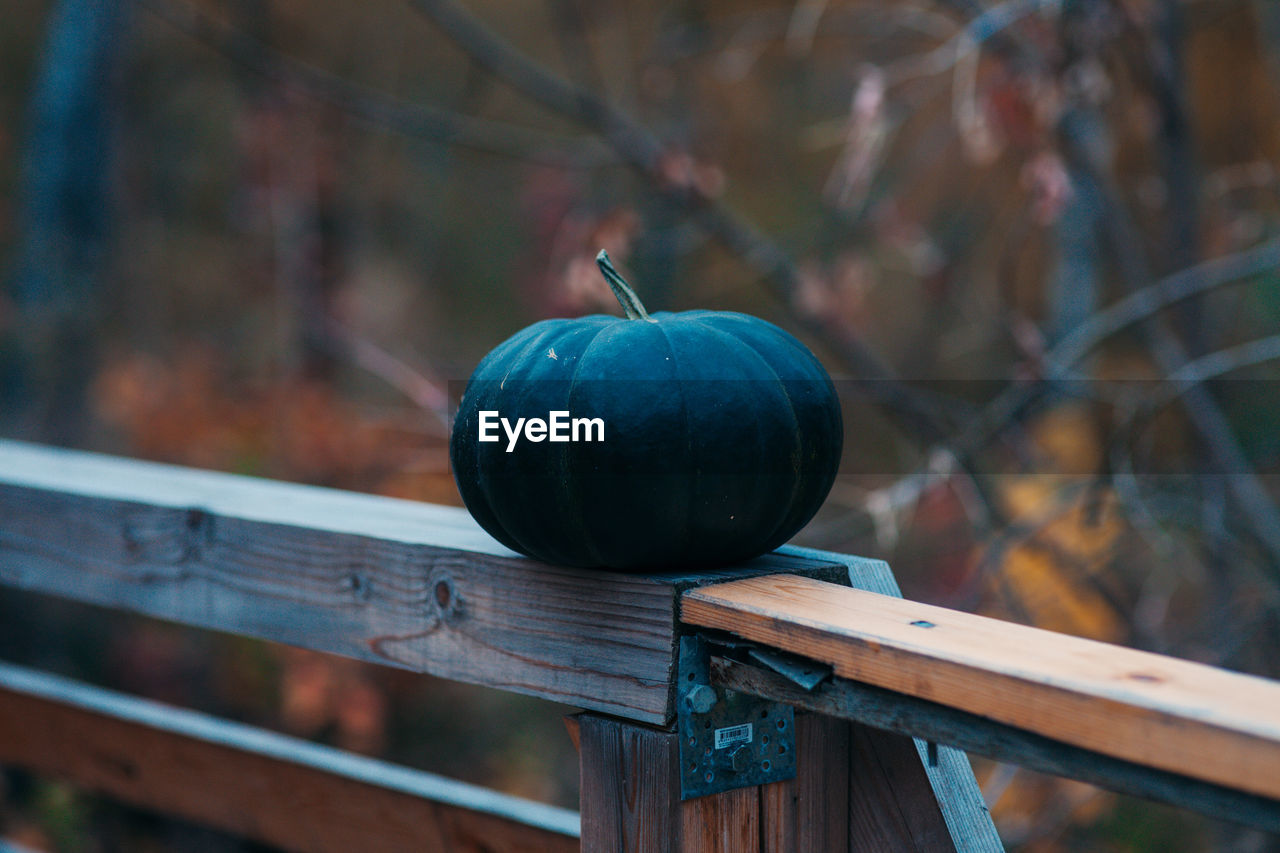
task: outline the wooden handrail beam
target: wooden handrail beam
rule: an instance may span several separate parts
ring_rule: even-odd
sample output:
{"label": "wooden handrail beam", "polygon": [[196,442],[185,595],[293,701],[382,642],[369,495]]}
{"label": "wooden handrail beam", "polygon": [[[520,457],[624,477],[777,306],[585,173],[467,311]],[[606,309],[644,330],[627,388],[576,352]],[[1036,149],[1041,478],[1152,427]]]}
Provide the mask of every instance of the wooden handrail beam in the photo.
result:
{"label": "wooden handrail beam", "polygon": [[747,579],[688,591],[682,599],[682,621],[692,626],[715,629],[833,665],[835,676],[936,703],[1112,757],[1275,800],[1280,799],[1280,683],[1167,657],[799,577],[778,576]]}
{"label": "wooden handrail beam", "polygon": [[686,588],[746,575],[792,572],[848,583],[849,567],[841,563],[777,553],[727,571],[644,575],[553,567],[516,555],[484,533],[465,510],[0,440],[0,584],[144,614],[190,625],[286,643],[558,701],[642,722],[664,723],[674,716],[678,596]]}

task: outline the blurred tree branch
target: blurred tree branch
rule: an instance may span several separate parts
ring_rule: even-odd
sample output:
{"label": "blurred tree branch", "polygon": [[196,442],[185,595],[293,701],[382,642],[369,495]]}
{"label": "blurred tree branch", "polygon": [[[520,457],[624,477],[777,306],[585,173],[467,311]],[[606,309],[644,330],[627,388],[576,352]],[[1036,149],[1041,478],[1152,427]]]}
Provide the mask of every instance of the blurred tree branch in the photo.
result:
{"label": "blurred tree branch", "polygon": [[604,79],[596,62],[588,36],[584,10],[579,0],[547,0],[556,25],[554,29],[560,44],[562,56],[572,75],[579,85],[586,90],[603,93],[605,89]]}
{"label": "blurred tree branch", "polygon": [[961,29],[939,46],[921,55],[904,57],[884,67],[883,72],[888,86],[894,86],[911,80],[943,73],[956,67],[959,62],[976,54],[982,45],[1021,19],[1049,5],[1057,0],[1006,0],[1006,2],[977,11]]}
{"label": "blurred tree branch", "polygon": [[337,354],[348,356],[357,365],[401,392],[418,407],[434,417],[440,435],[447,436],[451,421],[448,395],[443,382],[413,367],[346,325],[330,317],[326,319],[326,340]]}
{"label": "blurred tree branch", "polygon": [[[788,254],[719,200],[703,194],[692,182],[674,180],[666,167],[672,152],[652,132],[608,101],[566,81],[528,57],[451,0],[410,0],[412,6],[432,21],[481,67],[537,102],[596,131],[630,165],[648,179],[652,187],[684,209],[697,224],[767,281],[784,305],[790,305],[797,287],[798,272]],[[815,318],[801,318],[800,323],[835,349],[843,357],[863,391],[890,410],[911,433],[931,442],[944,440],[952,428],[934,401],[896,379],[888,365],[851,331]]]}
{"label": "blurred tree branch", "polygon": [[[1109,323],[1115,323],[1132,312],[1144,317],[1155,315],[1144,302],[1160,291],[1150,291],[1151,276],[1138,234],[1108,180],[1107,145],[1090,136],[1090,129],[1096,123],[1076,122],[1074,131],[1059,135],[1067,160],[1075,165],[1079,178],[1096,188],[1101,203],[1102,229],[1122,278],[1134,293],[1147,291],[1152,293],[1095,325],[1086,320],[1067,355],[1083,354],[1082,343],[1092,344]],[[1183,396],[1184,406],[1211,453],[1215,468],[1227,476],[1230,491],[1242,509],[1257,540],[1267,552],[1273,568],[1280,567],[1280,512],[1240,447],[1225,416],[1206,389],[1196,385]],[[1043,393],[1046,386],[1016,385],[1000,395],[954,445],[962,464],[1005,425],[1014,421]],[[1155,324],[1142,327],[1153,357],[1167,375],[1175,371],[1188,360],[1182,345],[1158,319]],[[1016,69],[1039,66],[1038,57],[1014,31],[1004,29],[990,37],[993,45]],[[1176,296],[1182,288],[1195,292],[1213,287],[1203,267],[1175,280],[1165,288],[1165,296]],[[1230,273],[1268,259],[1276,247],[1270,243],[1254,256],[1207,265],[1214,274]],[[1054,352],[1047,363],[1062,362],[1064,353]],[[950,0],[954,4],[970,5],[969,0]],[[1087,7],[1088,3],[1074,2],[1071,7]],[[1085,114],[1093,108],[1084,105]]]}
{"label": "blurred tree branch", "polygon": [[364,121],[409,135],[486,153],[578,169],[592,169],[613,161],[613,155],[593,139],[568,140],[509,124],[469,116],[436,107],[412,103],[361,86],[346,79],[278,53],[251,36],[219,23],[215,18],[189,3],[166,0],[133,0],[143,8],[176,29],[197,40],[241,66]]}
{"label": "blurred tree branch", "polygon": [[[1273,570],[1280,571],[1280,509],[1263,485],[1235,436],[1232,426],[1211,394],[1200,384],[1188,389],[1181,397],[1188,416],[1206,443],[1215,468],[1227,477],[1228,487],[1249,522],[1255,536],[1268,553]],[[1107,218],[1113,251],[1122,275],[1131,288],[1143,288],[1151,279],[1146,261],[1141,252],[1141,244],[1132,224],[1112,193],[1107,191]],[[1149,348],[1157,364],[1167,374],[1174,373],[1188,361],[1185,349],[1170,330],[1158,319],[1143,326]]]}
{"label": "blurred tree branch", "polygon": [[912,0],[869,6],[823,6],[820,18],[809,20],[820,4],[811,0],[802,0],[790,9],[784,7],[750,10],[723,19],[730,34],[726,39],[712,41],[704,25],[687,24],[676,26],[662,33],[653,49],[656,62],[669,63],[707,52],[716,52],[721,75],[736,76],[751,69],[750,61],[762,53],[762,44],[782,39],[792,51],[812,48],[812,41],[807,34],[808,27],[821,23],[821,28],[811,34],[828,38],[838,36],[851,40],[869,35],[878,36],[897,27],[940,40],[949,39],[963,23],[952,16],[931,8],[925,3]]}
{"label": "blurred tree branch", "polygon": [[1190,361],[1171,373],[1161,382],[1158,391],[1142,402],[1148,418],[1160,409],[1202,384],[1248,367],[1280,359],[1280,334],[1263,337],[1210,353]]}
{"label": "blurred tree branch", "polygon": [[[691,185],[672,184],[661,169],[667,149],[652,133],[604,99],[561,79],[517,50],[451,0],[412,0],[412,5],[432,20],[481,66],[538,102],[597,131],[627,162],[651,180],[660,191],[677,199],[703,228],[756,269],[788,302],[796,286],[796,269],[786,253],[715,199],[706,197]],[[1162,307],[1259,270],[1259,264],[1269,263],[1278,247],[1273,243],[1236,257],[1211,262],[1151,286],[1145,260],[1139,256],[1137,239],[1110,191],[1100,184],[1111,246],[1126,279],[1141,294],[1086,320],[1049,355],[1050,379],[1062,379],[1054,365],[1076,361],[1101,340],[1126,325],[1151,317]],[[870,396],[889,406],[928,442],[949,445],[959,468],[970,468],[975,455],[1045,393],[1051,383],[1013,386],[1000,396],[953,442],[935,408],[914,391],[893,379],[891,371],[852,334],[815,320],[807,323],[836,345]],[[1213,450],[1218,467],[1233,472],[1232,489],[1274,561],[1280,565],[1280,514],[1250,469],[1215,402],[1191,390],[1190,413]],[[975,16],[962,32],[932,55],[952,62],[979,43],[990,42],[1003,54],[1023,67],[1038,66],[1040,60],[1006,29],[1010,23],[1042,5],[1034,0],[1015,0],[993,10],[965,9]],[[1158,361],[1170,372],[1186,359],[1179,344],[1166,333],[1149,332]],[[1069,158],[1097,177],[1093,141],[1067,133],[1063,139]],[[892,504],[899,505],[906,494],[923,488],[936,477],[913,478],[913,488],[894,490]]]}
{"label": "blurred tree branch", "polygon": [[1280,268],[1280,238],[1275,238],[1244,251],[1219,257],[1170,275],[1153,284],[1140,288],[1092,315],[1065,335],[1044,357],[1050,377],[1064,378],[1072,374],[1072,367],[1106,339],[1133,325],[1148,320],[1164,309],[1223,286],[1244,282],[1255,276]]}
{"label": "blurred tree branch", "polygon": [[[603,99],[561,79],[517,51],[464,10],[447,1],[425,0],[413,3],[472,57],[473,61],[538,102],[597,131],[616,154],[653,181],[660,193],[683,209],[702,228],[767,280],[786,305],[795,291],[796,269],[788,255],[717,200],[707,197],[692,185],[673,181],[667,168],[669,151],[649,131]],[[151,13],[241,65],[364,120],[406,133],[489,153],[589,169],[608,161],[595,143],[560,140],[521,128],[396,99],[279,54],[248,35],[226,27],[194,6],[162,0],[134,0]],[[850,331],[817,319],[801,318],[802,323],[842,354],[864,391],[899,417],[909,432],[931,441],[942,441],[952,429],[937,400],[896,381],[889,367]],[[566,49],[571,53],[586,43],[579,21]],[[598,73],[589,64],[581,66],[584,79],[598,79]],[[565,7],[569,0],[556,0],[561,16],[581,13]]]}
{"label": "blurred tree branch", "polygon": [[[1220,257],[1163,278],[1094,313],[1044,354],[1045,378],[1011,383],[972,420],[971,425],[950,444],[936,446],[926,467],[871,493],[863,505],[875,519],[913,505],[926,490],[949,479],[997,436],[1020,422],[1026,411],[1045,396],[1063,388],[1064,384],[1088,380],[1075,366],[1106,339],[1130,326],[1149,320],[1165,308],[1225,286],[1241,282],[1280,266],[1280,237],[1242,252]],[[1280,347],[1278,340],[1268,337],[1187,363],[1169,373],[1169,378],[1190,387],[1202,373],[1204,381],[1232,370],[1280,356],[1268,355]],[[1179,394],[1169,394],[1166,404]]]}

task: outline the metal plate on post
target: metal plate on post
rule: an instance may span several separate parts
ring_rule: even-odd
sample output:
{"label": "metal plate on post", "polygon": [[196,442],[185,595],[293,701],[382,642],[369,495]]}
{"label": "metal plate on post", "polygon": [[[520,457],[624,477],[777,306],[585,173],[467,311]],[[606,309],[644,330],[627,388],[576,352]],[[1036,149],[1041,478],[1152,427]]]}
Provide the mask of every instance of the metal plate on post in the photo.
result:
{"label": "metal plate on post", "polygon": [[794,712],[790,706],[711,686],[709,673],[710,653],[707,641],[697,636],[680,638],[677,714],[681,769],[681,799],[685,800],[740,788],[793,779],[796,774]]}

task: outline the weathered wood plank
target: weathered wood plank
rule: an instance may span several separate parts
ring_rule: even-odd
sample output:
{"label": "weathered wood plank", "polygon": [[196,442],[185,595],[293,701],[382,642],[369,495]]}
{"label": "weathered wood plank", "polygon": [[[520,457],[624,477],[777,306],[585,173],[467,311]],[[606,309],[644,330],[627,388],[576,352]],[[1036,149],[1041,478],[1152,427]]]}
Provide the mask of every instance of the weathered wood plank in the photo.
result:
{"label": "weathered wood plank", "polygon": [[674,714],[672,680],[677,654],[677,595],[693,585],[784,570],[845,582],[844,566],[786,554],[769,555],[735,569],[696,574],[636,575],[551,567],[513,554],[486,535],[464,510],[0,441],[0,583],[203,627],[281,642],[537,696],[646,722],[665,722]]}
{"label": "weathered wood plank", "polygon": [[741,580],[686,593],[681,617],[690,624],[719,629],[828,663],[842,677],[949,706],[1117,758],[1270,798],[1280,798],[1280,684],[1202,665],[793,576]]}
{"label": "weathered wood plank", "polygon": [[[965,752],[979,754],[1048,774],[1077,779],[1121,793],[1153,799],[1220,819],[1280,833],[1280,801],[1264,798],[1106,756],[932,702],[844,679],[832,679],[809,693],[768,670],[722,658],[712,658],[711,673],[712,684],[805,709],[936,743],[938,768],[926,767],[932,774],[952,764],[972,776]],[[953,794],[935,784],[938,802],[944,809],[968,796],[965,790]],[[959,850],[977,849],[963,837],[955,837]],[[986,810],[980,799],[974,809]],[[964,778],[958,772],[950,778]]]}
{"label": "weathered wood plank", "polygon": [[473,786],[192,712],[130,697],[6,664],[0,664],[0,762],[69,780],[85,788],[291,850],[320,851],[408,851],[431,850],[485,851],[578,851],[578,817],[572,812],[523,800]]}

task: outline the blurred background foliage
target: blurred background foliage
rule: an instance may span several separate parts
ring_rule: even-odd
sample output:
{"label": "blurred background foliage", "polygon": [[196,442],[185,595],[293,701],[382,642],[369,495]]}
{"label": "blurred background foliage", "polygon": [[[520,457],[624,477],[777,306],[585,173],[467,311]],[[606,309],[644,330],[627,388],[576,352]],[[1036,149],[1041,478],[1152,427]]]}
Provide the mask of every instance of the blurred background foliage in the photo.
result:
{"label": "blurred background foliage", "polygon": [[[481,354],[522,326],[544,317],[617,310],[590,259],[603,247],[624,264],[650,309],[721,308],[763,315],[805,338],[839,380],[848,430],[844,468],[828,503],[799,541],[890,560],[908,596],[1275,677],[1280,625],[1280,522],[1274,476],[1280,457],[1279,353],[1280,11],[1266,0],[798,0],[791,3],[431,0],[19,0],[0,26],[0,433],[12,437],[435,502],[458,503],[446,459],[448,407]],[[348,662],[0,591],[0,655],[572,807],[576,802],[576,759],[559,719],[565,708]],[[1274,839],[1087,787],[977,760],[979,779],[1010,850],[1280,850]],[[0,794],[0,836],[49,850],[252,849],[244,843],[122,809],[55,783],[10,773]]]}

